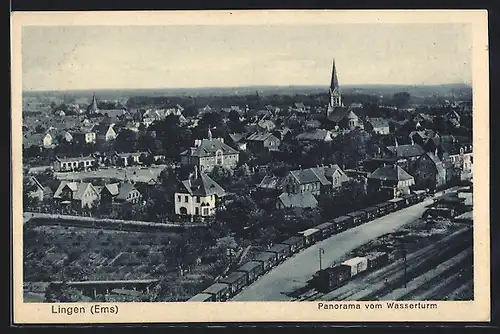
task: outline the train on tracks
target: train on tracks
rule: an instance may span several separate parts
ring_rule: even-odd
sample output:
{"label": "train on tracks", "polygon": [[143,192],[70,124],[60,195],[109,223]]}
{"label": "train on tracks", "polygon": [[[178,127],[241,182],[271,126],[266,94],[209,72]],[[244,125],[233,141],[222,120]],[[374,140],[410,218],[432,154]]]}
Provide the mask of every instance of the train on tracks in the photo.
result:
{"label": "train on tracks", "polygon": [[[270,248],[257,254],[252,260],[244,264],[200,293],[192,297],[187,301],[202,302],[217,302],[226,301],[238,294],[247,286],[255,282],[258,278],[296,253],[316,243],[329,237],[399,210],[423,201],[428,194],[424,191],[416,191],[405,196],[389,200],[374,206],[352,212],[306,230],[302,231],[282,242],[275,244]],[[346,274],[340,274],[335,278],[329,278],[319,283],[320,289],[325,286],[325,281],[329,282],[325,287],[329,289],[333,287],[336,279],[340,285],[346,277],[351,278],[355,272],[351,268],[348,275],[347,268],[350,264],[344,265],[343,270],[329,268],[330,271],[338,270]],[[356,274],[368,268],[373,268],[384,263],[384,255],[366,261],[366,267],[356,268]],[[334,277],[332,274],[324,277]]]}

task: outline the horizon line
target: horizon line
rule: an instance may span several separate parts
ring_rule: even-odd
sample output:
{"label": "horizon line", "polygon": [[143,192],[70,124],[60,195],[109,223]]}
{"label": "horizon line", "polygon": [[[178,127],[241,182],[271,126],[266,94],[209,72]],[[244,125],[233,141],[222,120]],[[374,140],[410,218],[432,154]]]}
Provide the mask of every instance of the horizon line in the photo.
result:
{"label": "horizon line", "polygon": [[[104,88],[84,88],[60,90],[56,89],[42,90],[22,90],[22,93],[35,93],[54,92],[52,93],[75,91],[73,92],[98,91],[103,91],[110,90],[119,91],[142,90],[185,90],[194,89],[192,90],[201,89],[237,89],[265,87],[288,88],[315,88],[326,87],[325,90],[328,91],[328,87],[319,84],[315,85],[273,85],[258,84],[254,85],[230,86],[210,86],[188,87],[156,87],[138,88],[140,87],[132,88],[116,88],[112,87]],[[435,86],[458,85],[468,86],[472,87],[472,83],[466,82],[451,82],[447,83],[425,84],[389,84],[391,83],[381,84],[376,83],[372,84],[368,83],[364,84],[344,84],[340,86],[342,87],[371,86],[395,86],[416,87]]]}

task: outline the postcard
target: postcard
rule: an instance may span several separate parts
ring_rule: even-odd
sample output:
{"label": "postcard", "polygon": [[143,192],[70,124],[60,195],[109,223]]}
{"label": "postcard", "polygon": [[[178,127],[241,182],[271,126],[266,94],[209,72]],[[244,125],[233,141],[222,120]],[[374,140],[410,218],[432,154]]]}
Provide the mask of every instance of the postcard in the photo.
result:
{"label": "postcard", "polygon": [[482,10],[401,11],[321,10],[247,11],[27,12],[12,13],[12,177],[13,313],[15,324],[285,322],[480,322],[490,320],[489,192],[489,101],[487,12]]}

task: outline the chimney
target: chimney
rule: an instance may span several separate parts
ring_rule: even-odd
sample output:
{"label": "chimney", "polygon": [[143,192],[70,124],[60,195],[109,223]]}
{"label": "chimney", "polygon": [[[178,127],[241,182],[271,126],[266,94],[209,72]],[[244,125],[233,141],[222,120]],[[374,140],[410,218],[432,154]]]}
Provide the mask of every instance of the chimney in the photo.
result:
{"label": "chimney", "polygon": [[198,168],[196,165],[194,168],[194,178],[195,180],[198,179]]}
{"label": "chimney", "polygon": [[396,137],[395,140],[395,147],[398,147],[398,142]]}
{"label": "chimney", "polygon": [[411,138],[411,145],[414,145],[414,141],[413,136],[409,137]]}
{"label": "chimney", "polygon": [[212,133],[210,127],[208,129],[208,140],[212,140]]}
{"label": "chimney", "polygon": [[435,155],[438,156],[438,148],[436,148],[435,151]]}

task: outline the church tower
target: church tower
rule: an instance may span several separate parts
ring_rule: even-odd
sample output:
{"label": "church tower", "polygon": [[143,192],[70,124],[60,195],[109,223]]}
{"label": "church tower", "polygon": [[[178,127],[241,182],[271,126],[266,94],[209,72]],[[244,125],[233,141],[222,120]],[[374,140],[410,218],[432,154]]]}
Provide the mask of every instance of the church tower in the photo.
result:
{"label": "church tower", "polygon": [[87,112],[90,114],[95,114],[99,112],[98,105],[96,99],[95,94],[94,92],[92,102],[88,107]]}
{"label": "church tower", "polygon": [[335,59],[333,59],[333,64],[332,71],[331,82],[329,90],[329,96],[330,98],[328,107],[327,111],[327,115],[334,110],[339,107],[343,107],[343,103],[342,98],[339,87],[335,63]]}

